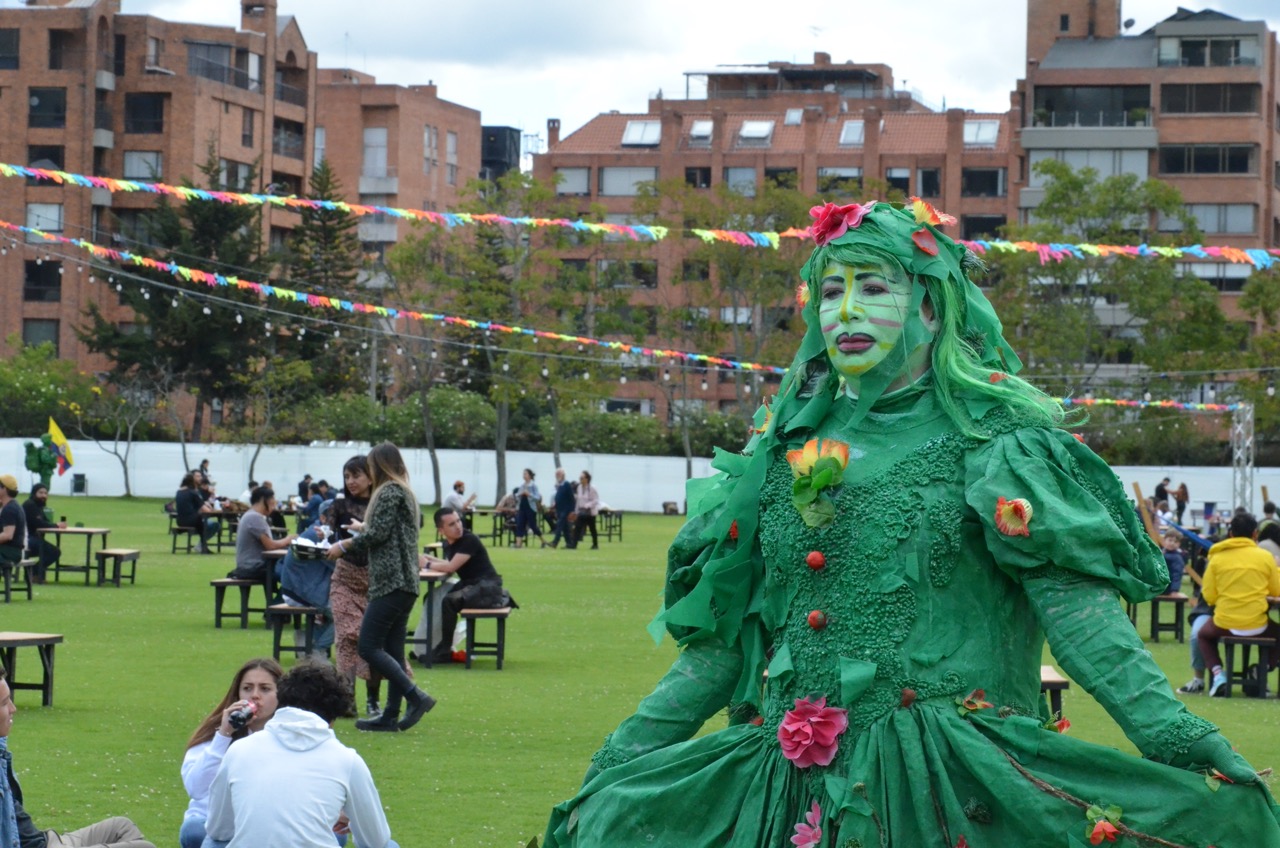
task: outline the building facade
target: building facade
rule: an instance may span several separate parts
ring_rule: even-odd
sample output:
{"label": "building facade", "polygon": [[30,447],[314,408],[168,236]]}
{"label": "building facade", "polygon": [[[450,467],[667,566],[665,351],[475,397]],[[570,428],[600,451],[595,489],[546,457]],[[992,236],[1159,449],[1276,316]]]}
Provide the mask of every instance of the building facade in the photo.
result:
{"label": "building facade", "polygon": [[[0,123],[9,129],[0,136],[0,161],[95,175],[181,184],[185,180],[204,185],[199,169],[214,151],[226,187],[255,192],[300,192],[309,168],[315,111],[316,56],[308,48],[295,18],[277,15],[276,0],[240,0],[240,28],[174,23],[150,16],[121,14],[120,0],[32,0],[26,7],[0,10]],[[60,355],[91,371],[104,365],[89,355],[74,334],[89,302],[96,302],[109,318],[126,322],[131,316],[103,286],[90,284],[91,270],[83,263],[43,257],[30,249],[17,249],[0,256],[6,308],[0,311],[0,335],[20,334],[25,343],[53,342]],[[127,247],[146,237],[140,218],[154,205],[154,196],[6,180],[0,195],[0,218],[73,238]],[[266,209],[263,236],[279,244],[300,217],[287,209]]]}

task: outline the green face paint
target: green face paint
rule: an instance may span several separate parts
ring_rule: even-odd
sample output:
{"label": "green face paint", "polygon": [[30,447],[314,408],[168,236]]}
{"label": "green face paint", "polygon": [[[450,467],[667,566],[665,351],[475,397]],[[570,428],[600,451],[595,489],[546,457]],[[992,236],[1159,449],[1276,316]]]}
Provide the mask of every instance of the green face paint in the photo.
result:
{"label": "green face paint", "polygon": [[[828,357],[835,368],[845,379],[850,391],[856,394],[862,376],[884,361],[901,340],[912,302],[913,284],[898,272],[876,265],[851,266],[832,261],[823,269],[819,289],[819,319]],[[919,362],[919,351],[913,351],[912,363]],[[907,367],[900,381],[905,385]]]}

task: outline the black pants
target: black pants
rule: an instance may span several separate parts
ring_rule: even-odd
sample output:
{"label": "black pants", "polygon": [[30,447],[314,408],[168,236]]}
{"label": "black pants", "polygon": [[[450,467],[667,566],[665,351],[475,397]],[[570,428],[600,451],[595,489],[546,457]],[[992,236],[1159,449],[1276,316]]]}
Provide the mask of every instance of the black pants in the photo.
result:
{"label": "black pants", "polygon": [[553,538],[551,544],[555,545],[563,538],[567,547],[572,547],[574,542],[574,536],[569,525],[569,513],[568,511],[557,508],[556,513]]}
{"label": "black pants", "polygon": [[60,557],[60,549],[52,543],[42,538],[31,539],[32,546],[29,552],[30,556],[39,559],[31,577],[39,581],[44,581],[48,567],[56,563]]}
{"label": "black pants", "polygon": [[574,546],[581,542],[584,537],[584,532],[586,528],[590,529],[593,549],[598,547],[598,543],[596,521],[596,516],[583,513],[579,513],[574,530]]}
{"label": "black pants", "polygon": [[392,718],[399,715],[403,696],[414,690],[415,685],[404,669],[406,632],[409,617],[417,600],[416,592],[395,591],[389,594],[369,600],[362,622],[357,645],[358,655],[369,664],[372,670],[387,680],[389,685],[385,714]]}
{"label": "black pants", "polygon": [[450,655],[453,637],[459,614],[462,609],[495,609],[505,605],[506,597],[501,583],[486,582],[467,584],[459,582],[453,585],[441,601],[441,641],[433,650],[433,661],[443,661],[446,656]]}

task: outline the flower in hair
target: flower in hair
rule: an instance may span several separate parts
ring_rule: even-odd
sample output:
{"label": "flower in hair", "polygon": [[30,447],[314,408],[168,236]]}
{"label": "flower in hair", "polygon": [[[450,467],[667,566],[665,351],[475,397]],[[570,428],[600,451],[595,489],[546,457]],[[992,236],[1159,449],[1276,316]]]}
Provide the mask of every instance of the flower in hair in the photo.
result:
{"label": "flower in hair", "polygon": [[912,196],[907,200],[918,224],[929,224],[934,226],[953,225],[958,221],[954,216],[941,212],[932,205],[918,197]]}
{"label": "flower in hair", "polygon": [[797,304],[800,309],[804,309],[810,301],[810,291],[807,282],[801,282],[796,288],[795,295]]}
{"label": "flower in hair", "polygon": [[862,222],[867,213],[875,206],[875,200],[863,205],[854,203],[841,206],[829,202],[822,206],[815,206],[810,209],[810,216],[816,220],[809,228],[817,246],[823,246],[845,234],[851,228],[857,228]]}

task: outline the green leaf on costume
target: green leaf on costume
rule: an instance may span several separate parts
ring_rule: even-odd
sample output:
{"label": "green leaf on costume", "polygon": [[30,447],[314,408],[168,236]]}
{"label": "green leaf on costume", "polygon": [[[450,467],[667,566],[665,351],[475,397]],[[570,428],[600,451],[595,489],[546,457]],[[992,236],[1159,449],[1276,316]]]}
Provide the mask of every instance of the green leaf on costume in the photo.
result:
{"label": "green leaf on costume", "polygon": [[1104,812],[1102,808],[1096,805],[1090,805],[1086,811],[1086,815],[1090,822],[1095,822],[1105,816]]}
{"label": "green leaf on costume", "polygon": [[1205,781],[1208,787],[1211,791],[1216,793],[1219,789],[1221,785],[1221,781],[1217,779],[1213,773],[1210,772],[1205,775]]}
{"label": "green leaf on costume", "polygon": [[1107,820],[1114,824],[1118,823],[1122,817],[1123,811],[1119,806],[1113,805],[1109,805],[1104,809],[1103,814]]}
{"label": "green leaf on costume", "polygon": [[834,519],[835,511],[833,503],[828,499],[820,498],[815,500],[810,504],[800,509],[800,514],[806,525],[813,528],[825,526]]}
{"label": "green leaf on costume", "polygon": [[821,493],[819,489],[810,486],[806,486],[802,489],[797,489],[793,496],[793,500],[798,509],[801,509],[817,500]]}
{"label": "green leaf on costume", "polygon": [[812,476],[811,487],[820,490],[826,488],[831,485],[832,471],[830,468],[824,468]]}

